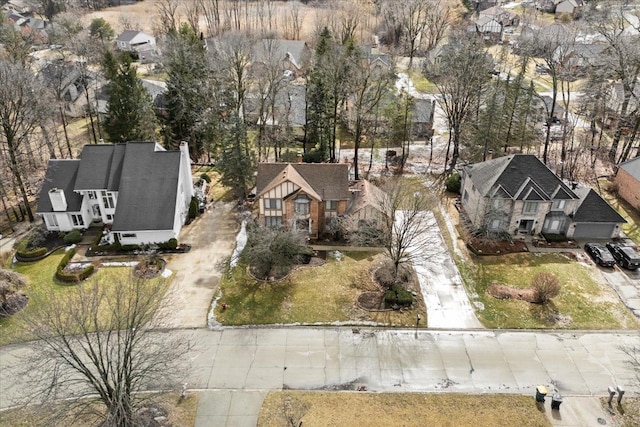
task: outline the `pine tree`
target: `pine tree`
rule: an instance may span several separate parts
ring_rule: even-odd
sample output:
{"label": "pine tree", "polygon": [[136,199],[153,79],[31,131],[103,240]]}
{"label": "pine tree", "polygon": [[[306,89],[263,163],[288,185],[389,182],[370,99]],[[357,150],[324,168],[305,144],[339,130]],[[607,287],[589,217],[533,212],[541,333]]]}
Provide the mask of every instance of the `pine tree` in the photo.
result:
{"label": "pine tree", "polygon": [[207,61],[206,52],[201,41],[187,24],[183,24],[177,32],[170,33],[167,54],[167,66],[168,74],[166,100],[167,104],[167,115],[164,121],[165,147],[176,147],[182,141],[187,141],[193,158],[199,158],[206,150],[209,155],[216,150],[212,143],[214,134],[218,123],[216,105],[213,87],[217,86]]}
{"label": "pine tree", "polygon": [[124,54],[116,56],[107,50],[104,60],[105,73],[109,81],[107,88],[108,105],[107,116],[104,123],[104,128],[109,137],[111,142],[116,143],[131,141],[146,141],[155,140],[157,123],[153,109],[151,97],[137,76],[137,69],[132,63],[130,56]]}
{"label": "pine tree", "polygon": [[252,183],[251,181],[255,170],[255,154],[251,148],[247,135],[247,129],[241,117],[233,112],[228,123],[228,127],[223,138],[220,156],[217,166],[221,174],[221,181],[224,185],[233,189],[235,197],[242,199],[246,197],[248,189]]}

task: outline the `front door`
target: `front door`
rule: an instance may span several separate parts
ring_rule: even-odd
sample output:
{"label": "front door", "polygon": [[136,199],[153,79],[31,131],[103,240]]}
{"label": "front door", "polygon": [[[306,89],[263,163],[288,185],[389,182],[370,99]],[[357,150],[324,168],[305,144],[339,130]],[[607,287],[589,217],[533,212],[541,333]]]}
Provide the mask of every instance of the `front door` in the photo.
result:
{"label": "front door", "polygon": [[529,233],[531,230],[533,226],[534,220],[521,220],[519,224],[519,232],[522,233]]}

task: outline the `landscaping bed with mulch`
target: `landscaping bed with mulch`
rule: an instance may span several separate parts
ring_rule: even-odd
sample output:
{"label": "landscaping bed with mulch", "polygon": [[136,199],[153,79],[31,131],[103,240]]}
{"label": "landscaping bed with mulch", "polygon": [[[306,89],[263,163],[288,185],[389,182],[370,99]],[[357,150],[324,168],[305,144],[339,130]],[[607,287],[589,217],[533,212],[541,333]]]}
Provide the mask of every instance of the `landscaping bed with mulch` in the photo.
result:
{"label": "landscaping bed with mulch", "polygon": [[467,247],[476,255],[502,255],[512,253],[527,252],[528,250],[524,241],[502,240],[498,240],[475,237],[471,237],[467,243]]}

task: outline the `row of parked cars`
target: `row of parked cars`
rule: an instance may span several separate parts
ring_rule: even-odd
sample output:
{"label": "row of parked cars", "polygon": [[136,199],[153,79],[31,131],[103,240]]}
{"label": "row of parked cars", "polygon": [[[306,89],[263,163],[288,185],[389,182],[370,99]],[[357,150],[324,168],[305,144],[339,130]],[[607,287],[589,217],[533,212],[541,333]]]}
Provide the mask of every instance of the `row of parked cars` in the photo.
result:
{"label": "row of parked cars", "polygon": [[597,243],[587,243],[585,246],[585,250],[598,265],[605,267],[612,267],[617,263],[622,267],[631,270],[635,270],[640,268],[640,255],[633,247],[614,242],[610,242],[605,245]]}

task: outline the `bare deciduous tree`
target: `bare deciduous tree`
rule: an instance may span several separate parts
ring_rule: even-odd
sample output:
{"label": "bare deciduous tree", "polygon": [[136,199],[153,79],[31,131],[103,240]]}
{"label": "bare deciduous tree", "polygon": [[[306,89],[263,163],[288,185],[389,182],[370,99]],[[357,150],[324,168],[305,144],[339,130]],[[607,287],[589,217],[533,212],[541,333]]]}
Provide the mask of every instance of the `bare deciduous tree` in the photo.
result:
{"label": "bare deciduous tree", "polygon": [[534,276],[531,281],[531,286],[534,292],[534,297],[537,302],[544,304],[548,303],[549,301],[560,293],[561,285],[558,279],[554,274],[543,272],[544,273],[539,273]]}
{"label": "bare deciduous tree", "polygon": [[[438,102],[444,111],[447,118],[449,130],[449,139],[446,152],[445,169],[452,172],[455,168],[458,159],[462,135],[467,126],[471,124],[471,119],[477,111],[479,103],[493,67],[492,63],[479,40],[470,38],[462,32],[452,38],[447,52],[442,54],[435,62],[426,63],[423,71],[427,78],[434,83],[439,93]],[[451,157],[448,155],[453,144]]]}
{"label": "bare deciduous tree", "polygon": [[28,151],[28,138],[46,117],[48,109],[45,101],[44,88],[35,78],[28,65],[17,63],[4,59],[0,59],[0,142],[5,146],[9,156],[9,166],[21,195],[27,215],[31,223],[35,219],[29,202],[25,184],[23,162]]}
{"label": "bare deciduous tree", "polygon": [[98,401],[104,409],[103,426],[139,426],[138,413],[144,398],[139,392],[149,389],[165,389],[175,386],[187,367],[182,358],[190,348],[190,342],[180,334],[167,335],[153,330],[160,325],[163,313],[158,309],[166,287],[162,280],[144,280],[130,275],[96,279],[76,287],[72,295],[51,293],[45,296],[50,301],[25,320],[29,332],[40,341],[35,355],[27,365],[29,381],[33,381],[36,399],[74,396],[71,403],[79,405]]}

